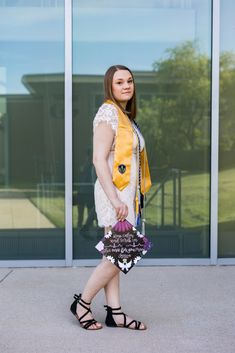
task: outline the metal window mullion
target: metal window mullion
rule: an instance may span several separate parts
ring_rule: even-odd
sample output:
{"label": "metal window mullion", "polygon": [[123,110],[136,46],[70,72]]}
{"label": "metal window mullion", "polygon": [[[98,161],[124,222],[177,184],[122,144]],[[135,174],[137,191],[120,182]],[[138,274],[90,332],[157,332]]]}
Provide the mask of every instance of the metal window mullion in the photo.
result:
{"label": "metal window mullion", "polygon": [[220,0],[213,0],[212,7],[212,84],[211,107],[211,210],[210,219],[211,223],[210,232],[210,245],[211,249],[210,256],[211,264],[215,266],[218,262],[218,188],[219,146],[219,72],[220,42]]}
{"label": "metal window mullion", "polygon": [[65,5],[65,80],[64,87],[65,91],[64,94],[65,120],[64,124],[65,132],[65,254],[66,266],[72,266],[72,248],[73,244],[72,239],[72,0],[66,0]]}

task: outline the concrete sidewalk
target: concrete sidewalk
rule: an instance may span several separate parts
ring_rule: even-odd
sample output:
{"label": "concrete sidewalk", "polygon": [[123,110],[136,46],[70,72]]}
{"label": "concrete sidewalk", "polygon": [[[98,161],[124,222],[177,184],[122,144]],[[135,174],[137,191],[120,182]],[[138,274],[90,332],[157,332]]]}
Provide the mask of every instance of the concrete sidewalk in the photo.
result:
{"label": "concrete sidewalk", "polygon": [[[205,267],[136,267],[126,276],[122,274],[122,308],[128,313],[147,324],[148,330],[140,332],[124,329],[107,328],[94,332],[90,332],[80,328],[76,320],[69,311],[69,307],[73,299],[73,294],[81,291],[93,268],[62,268],[0,269],[0,353],[128,353],[140,352],[147,353],[233,353],[235,349],[235,266]],[[92,307],[95,318],[103,322],[105,318],[104,303],[104,296],[102,291],[95,299]]]}

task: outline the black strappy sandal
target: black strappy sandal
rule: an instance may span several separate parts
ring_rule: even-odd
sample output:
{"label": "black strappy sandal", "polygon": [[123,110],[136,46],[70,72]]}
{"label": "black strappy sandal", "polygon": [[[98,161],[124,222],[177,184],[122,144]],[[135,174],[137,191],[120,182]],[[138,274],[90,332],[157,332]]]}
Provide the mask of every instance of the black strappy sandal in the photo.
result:
{"label": "black strappy sandal", "polygon": [[[105,322],[106,326],[111,327],[117,327],[126,328],[134,330],[146,330],[147,328],[143,323],[144,327],[145,328],[140,328],[141,324],[141,322],[136,320],[132,320],[128,325],[126,319],[127,315],[125,313],[121,312],[115,312],[113,311],[121,310],[121,307],[117,308],[112,308],[109,306],[105,305],[104,307],[106,308],[107,314]],[[123,324],[119,324],[117,325],[113,317],[115,315],[123,315],[124,321],[124,323]],[[132,327],[131,326],[132,324],[136,324]]]}
{"label": "black strappy sandal", "polygon": [[[70,310],[77,319],[79,322],[81,327],[87,330],[98,330],[102,328],[102,326],[100,327],[92,328],[88,328],[92,325],[97,323],[98,322],[94,319],[84,320],[82,322],[82,319],[89,313],[93,314],[92,313],[91,309],[88,307],[87,306],[91,304],[86,302],[81,298],[81,294],[79,294],[79,297],[76,293],[74,296],[74,300],[75,299],[70,308]],[[76,311],[78,303],[80,305],[87,310],[83,315],[79,318]]]}

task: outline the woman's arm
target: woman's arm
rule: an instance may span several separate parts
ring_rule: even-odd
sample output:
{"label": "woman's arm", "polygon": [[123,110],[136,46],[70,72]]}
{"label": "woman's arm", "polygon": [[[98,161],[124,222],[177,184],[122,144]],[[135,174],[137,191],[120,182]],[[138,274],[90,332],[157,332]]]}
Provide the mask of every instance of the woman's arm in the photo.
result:
{"label": "woman's arm", "polygon": [[116,215],[118,220],[123,220],[127,217],[128,213],[128,208],[118,197],[114,185],[112,181],[112,177],[108,163],[108,157],[113,143],[114,137],[114,132],[110,126],[106,122],[102,122],[94,129],[93,142],[93,163],[95,167],[97,176],[102,187],[106,194],[116,211]]}

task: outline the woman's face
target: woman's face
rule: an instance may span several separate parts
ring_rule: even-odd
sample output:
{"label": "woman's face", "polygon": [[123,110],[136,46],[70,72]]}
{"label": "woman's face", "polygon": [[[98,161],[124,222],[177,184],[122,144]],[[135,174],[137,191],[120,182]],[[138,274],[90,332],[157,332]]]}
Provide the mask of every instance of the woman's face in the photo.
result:
{"label": "woman's face", "polygon": [[126,108],[126,103],[131,99],[134,93],[134,84],[132,76],[128,70],[117,70],[114,75],[113,77],[112,86],[112,90],[114,98],[122,105]]}

